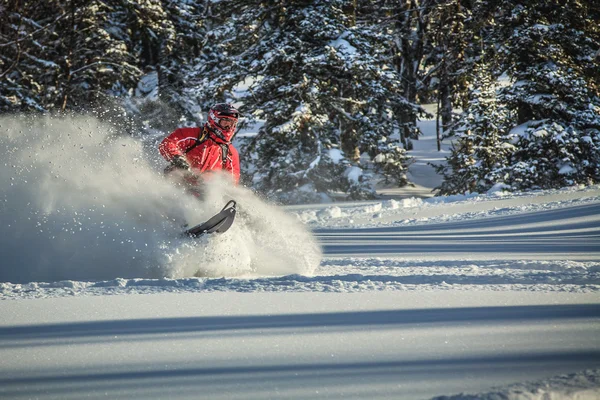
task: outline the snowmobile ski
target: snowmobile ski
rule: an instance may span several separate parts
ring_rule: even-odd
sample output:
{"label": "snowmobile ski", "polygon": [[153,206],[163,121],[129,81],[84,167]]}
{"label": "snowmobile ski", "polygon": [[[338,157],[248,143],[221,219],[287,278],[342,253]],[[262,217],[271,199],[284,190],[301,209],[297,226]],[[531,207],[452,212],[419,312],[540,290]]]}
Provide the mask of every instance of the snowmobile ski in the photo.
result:
{"label": "snowmobile ski", "polygon": [[233,224],[236,213],[236,203],[234,200],[230,200],[221,211],[202,224],[197,225],[187,230],[183,233],[184,235],[196,238],[205,234],[216,233],[223,233],[229,229]]}

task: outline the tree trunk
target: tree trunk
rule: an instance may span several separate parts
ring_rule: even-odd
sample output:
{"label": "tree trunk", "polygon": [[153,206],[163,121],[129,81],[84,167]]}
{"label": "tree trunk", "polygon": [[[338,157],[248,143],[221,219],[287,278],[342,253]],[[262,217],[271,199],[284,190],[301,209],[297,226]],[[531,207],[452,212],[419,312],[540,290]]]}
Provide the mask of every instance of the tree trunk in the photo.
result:
{"label": "tree trunk", "polygon": [[438,92],[437,104],[436,111],[436,136],[437,148],[438,152],[441,151],[441,147],[440,126],[440,109],[441,97]]}
{"label": "tree trunk", "polygon": [[65,78],[63,84],[63,96],[61,108],[61,112],[65,112],[68,104],[71,80],[72,75],[71,71],[72,71],[73,56],[75,44],[75,38],[76,34],[75,29],[75,8],[76,10],[75,0],[70,0],[70,11],[71,27],[70,32],[69,47],[67,50],[67,55],[65,56],[64,69],[64,74]]}
{"label": "tree trunk", "polygon": [[349,21],[349,27],[354,27],[356,24],[356,18],[357,0],[350,0],[343,6],[342,7],[344,14],[348,17]]}
{"label": "tree trunk", "polygon": [[440,104],[441,110],[439,111],[442,121],[442,132],[445,136],[450,128],[451,129],[453,121],[452,118],[452,100],[450,83],[444,78],[445,82],[440,82]]}
{"label": "tree trunk", "polygon": [[[430,6],[430,0],[425,0],[419,3],[419,0],[402,0],[395,6],[396,20],[395,28],[396,30],[396,41],[397,52],[400,51],[400,56],[396,63],[399,72],[402,78],[403,94],[407,101],[413,104],[417,102],[418,73],[424,53],[424,42],[429,20]],[[418,115],[406,113],[400,120],[400,124],[405,132],[401,132],[401,138],[405,147],[409,138],[417,139],[414,134]]]}

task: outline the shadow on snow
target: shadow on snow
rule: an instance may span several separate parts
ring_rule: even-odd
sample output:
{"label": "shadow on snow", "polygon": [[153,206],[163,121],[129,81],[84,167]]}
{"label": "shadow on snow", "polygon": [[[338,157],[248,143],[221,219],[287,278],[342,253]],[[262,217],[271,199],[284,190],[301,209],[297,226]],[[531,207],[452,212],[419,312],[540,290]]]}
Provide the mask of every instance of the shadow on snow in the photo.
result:
{"label": "shadow on snow", "polygon": [[591,253],[597,253],[600,248],[600,204],[587,205],[507,216],[491,217],[469,221],[441,223],[435,223],[420,225],[358,229],[321,229],[313,231],[322,245],[325,255],[399,254],[434,253],[537,253],[547,254],[570,253],[590,254],[590,259],[594,259]]}
{"label": "shadow on snow", "polygon": [[133,340],[140,340],[140,336],[147,335],[189,334],[199,337],[213,333],[217,335],[228,333],[240,335],[254,334],[261,335],[269,334],[269,330],[291,329],[298,330],[327,331],[361,329],[396,329],[405,326],[414,326],[430,324],[481,324],[561,320],[568,319],[576,320],[581,319],[600,318],[600,304],[575,304],[573,305],[546,305],[423,309],[297,314],[168,318],[96,321],[15,326],[0,328],[0,348],[77,344],[82,339],[107,342],[125,340],[129,337]]}
{"label": "shadow on snow", "polygon": [[323,391],[336,386],[340,389],[352,384],[354,392],[362,385],[368,390],[378,383],[388,384],[388,391],[400,391],[401,383],[407,384],[422,378],[447,380],[451,377],[471,376],[471,378],[509,374],[516,376],[530,375],[534,371],[542,371],[546,374],[555,374],[560,371],[595,367],[600,359],[600,351],[547,351],[546,352],[425,359],[366,362],[354,362],[266,365],[247,365],[220,367],[202,366],[157,369],[133,364],[123,371],[106,372],[88,368],[77,372],[69,371],[64,374],[55,373],[15,378],[0,378],[0,394],[10,398],[40,396],[88,396],[92,390],[103,395],[131,393],[143,398],[162,397],[169,393],[179,396],[186,394],[204,397],[211,395],[222,395],[225,389],[229,395],[237,392],[257,396],[275,390],[287,391],[317,384]]}

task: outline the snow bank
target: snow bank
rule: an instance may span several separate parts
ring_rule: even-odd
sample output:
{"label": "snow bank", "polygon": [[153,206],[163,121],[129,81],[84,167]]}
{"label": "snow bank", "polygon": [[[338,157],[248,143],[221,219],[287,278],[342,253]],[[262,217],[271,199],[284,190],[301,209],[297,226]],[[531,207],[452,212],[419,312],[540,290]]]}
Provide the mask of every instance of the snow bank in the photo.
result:
{"label": "snow bank", "polygon": [[331,257],[324,260],[313,276],[294,274],[276,277],[254,277],[250,279],[239,277],[226,278],[194,277],[172,279],[168,278],[154,279],[124,279],[120,278],[95,282],[62,281],[56,282],[34,282],[22,284],[0,283],[0,300],[16,299],[137,294],[232,292],[245,293],[307,292],[338,293],[386,292],[399,291],[407,292],[458,291],[477,293],[484,291],[523,293],[528,292],[545,292],[578,294],[585,293],[598,293],[600,289],[600,262],[552,261],[469,261],[461,260],[451,261],[403,260],[399,258],[373,257],[365,258]]}
{"label": "snow bank", "polygon": [[591,400],[600,398],[600,370],[594,369],[567,375],[562,375],[546,380],[516,384],[501,388],[488,392],[473,394],[462,394],[451,396],[442,396],[433,398],[437,400],[499,400],[497,399],[509,400]]}
{"label": "snow bank", "polygon": [[[214,184],[203,203],[176,187],[162,176],[161,167],[150,163],[140,142],[131,138],[115,136],[110,127],[89,116],[72,118],[41,117],[28,119],[12,117],[0,119],[0,159],[5,163],[0,172],[0,185],[3,189],[0,198],[0,252],[3,256],[0,272],[0,282],[15,282],[75,280],[103,280],[117,278],[174,278],[202,274],[225,276],[248,274],[262,275],[280,272],[273,264],[285,265],[284,272],[309,274],[320,262],[320,250],[300,223],[258,199],[252,193],[241,188],[230,188],[224,183]],[[219,210],[232,195],[240,204],[240,224],[218,240],[206,239],[200,242],[178,237],[184,223],[197,225]],[[297,240],[307,244],[300,254],[281,250],[287,240]],[[259,260],[265,268],[250,260]]]}
{"label": "snow bank", "polygon": [[369,228],[385,226],[402,226],[410,224],[428,223],[491,217],[501,215],[510,215],[527,211],[537,211],[574,205],[600,202],[600,185],[584,187],[576,186],[568,188],[527,192],[504,192],[501,185],[497,185],[494,190],[490,190],[487,194],[471,193],[459,195],[442,196],[424,199],[413,197],[396,200],[357,202],[358,203],[339,203],[328,205],[289,207],[290,211],[302,222],[316,228],[334,227],[339,228]]}

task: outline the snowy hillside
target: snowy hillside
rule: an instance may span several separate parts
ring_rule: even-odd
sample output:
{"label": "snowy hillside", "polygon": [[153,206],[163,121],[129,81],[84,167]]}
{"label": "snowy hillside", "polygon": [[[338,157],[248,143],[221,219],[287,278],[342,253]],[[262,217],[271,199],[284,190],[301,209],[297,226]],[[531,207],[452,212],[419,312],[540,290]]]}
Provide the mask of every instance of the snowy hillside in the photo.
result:
{"label": "snowy hillside", "polygon": [[[392,193],[377,201],[284,207],[267,204],[247,190],[217,186],[203,209],[158,178],[154,166],[136,157],[143,149],[133,141],[93,136],[82,144],[69,135],[75,125],[45,126],[63,133],[63,143],[30,139],[28,148],[45,155],[35,162],[9,136],[2,145],[7,166],[0,175],[3,191],[0,206],[2,260],[0,278],[0,398],[78,399],[83,398],[188,398],[192,399],[337,398],[427,399],[432,398],[600,398],[600,186],[511,194],[499,192],[461,196],[418,198]],[[177,237],[181,219],[201,220],[234,194],[241,213],[233,228],[223,235],[196,241]],[[413,174],[435,180],[423,162]],[[424,148],[427,138],[416,147],[423,158],[437,156]],[[64,144],[81,149],[65,155]],[[97,168],[78,168],[91,160]],[[90,130],[102,133],[102,125]]]}

